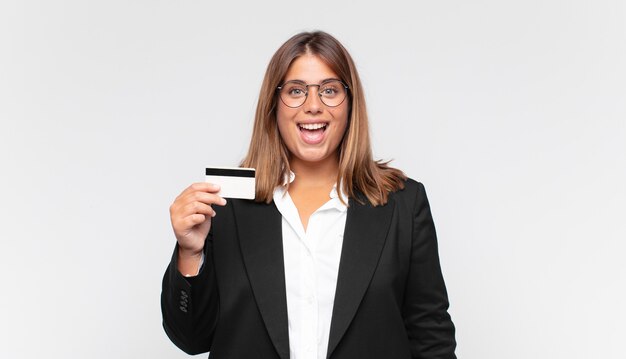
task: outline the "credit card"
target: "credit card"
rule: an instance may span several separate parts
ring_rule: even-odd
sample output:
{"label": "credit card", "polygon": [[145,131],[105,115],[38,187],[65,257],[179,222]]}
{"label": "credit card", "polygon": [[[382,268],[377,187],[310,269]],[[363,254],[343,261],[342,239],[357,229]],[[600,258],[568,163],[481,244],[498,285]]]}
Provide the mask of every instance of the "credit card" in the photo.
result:
{"label": "credit card", "polygon": [[225,198],[255,199],[255,168],[225,167],[207,167],[205,173],[207,182],[219,185],[221,188],[217,194]]}

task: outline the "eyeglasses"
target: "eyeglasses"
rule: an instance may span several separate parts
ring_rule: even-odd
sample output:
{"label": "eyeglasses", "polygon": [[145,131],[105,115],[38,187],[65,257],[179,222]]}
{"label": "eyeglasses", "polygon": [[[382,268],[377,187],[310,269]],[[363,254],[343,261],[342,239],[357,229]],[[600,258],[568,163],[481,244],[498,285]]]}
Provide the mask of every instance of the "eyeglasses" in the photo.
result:
{"label": "eyeglasses", "polygon": [[343,102],[347,96],[348,86],[338,80],[333,79],[325,81],[320,84],[306,84],[303,82],[294,80],[285,82],[282,86],[277,87],[281,101],[287,106],[291,108],[296,108],[302,106],[307,99],[309,86],[318,86],[318,94],[322,103],[329,107],[336,107],[343,103]]}

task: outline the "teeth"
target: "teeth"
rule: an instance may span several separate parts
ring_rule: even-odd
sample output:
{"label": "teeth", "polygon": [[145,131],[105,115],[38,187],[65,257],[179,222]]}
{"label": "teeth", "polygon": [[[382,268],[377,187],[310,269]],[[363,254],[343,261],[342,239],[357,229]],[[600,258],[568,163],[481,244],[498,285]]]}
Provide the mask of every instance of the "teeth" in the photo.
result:
{"label": "teeth", "polygon": [[312,123],[308,124],[300,124],[300,127],[307,130],[315,130],[326,127],[326,124],[324,123]]}

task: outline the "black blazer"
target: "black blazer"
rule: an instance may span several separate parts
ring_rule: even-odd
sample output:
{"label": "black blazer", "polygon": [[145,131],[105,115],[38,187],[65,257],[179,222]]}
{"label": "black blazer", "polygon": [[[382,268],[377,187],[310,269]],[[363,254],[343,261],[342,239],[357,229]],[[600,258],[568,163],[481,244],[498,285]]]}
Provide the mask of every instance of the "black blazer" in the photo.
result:
{"label": "black blazer", "polygon": [[[448,313],[448,299],[440,268],[435,229],[424,187],[419,183],[409,179],[405,189],[391,194],[387,205],[375,207],[350,199],[346,223],[328,346],[328,358],[378,359],[413,358],[455,358],[454,326]],[[254,358],[289,359],[288,326],[282,240],[281,216],[275,205],[243,200],[230,199],[225,207],[215,206],[217,213],[205,245],[205,264],[197,277],[185,278],[178,272],[176,249],[164,277],[161,299],[164,328],[170,339],[180,348],[191,355],[209,351],[212,359],[249,359]]]}

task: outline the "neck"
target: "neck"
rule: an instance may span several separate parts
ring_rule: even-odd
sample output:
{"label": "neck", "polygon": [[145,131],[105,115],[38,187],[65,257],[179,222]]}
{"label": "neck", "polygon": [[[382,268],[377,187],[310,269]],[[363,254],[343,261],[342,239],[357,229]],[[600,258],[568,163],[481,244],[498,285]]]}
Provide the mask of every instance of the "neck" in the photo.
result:
{"label": "neck", "polygon": [[335,184],[337,177],[339,168],[338,155],[336,154],[321,161],[315,162],[305,162],[293,157],[290,163],[291,170],[296,174],[295,180],[293,184],[309,186],[326,186],[330,185],[331,187]]}

